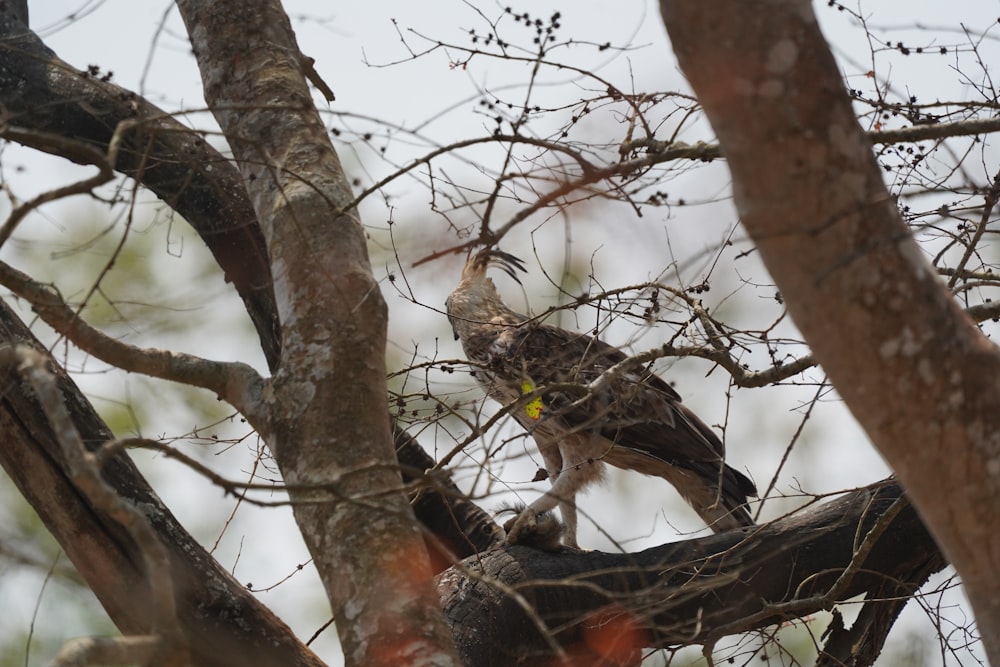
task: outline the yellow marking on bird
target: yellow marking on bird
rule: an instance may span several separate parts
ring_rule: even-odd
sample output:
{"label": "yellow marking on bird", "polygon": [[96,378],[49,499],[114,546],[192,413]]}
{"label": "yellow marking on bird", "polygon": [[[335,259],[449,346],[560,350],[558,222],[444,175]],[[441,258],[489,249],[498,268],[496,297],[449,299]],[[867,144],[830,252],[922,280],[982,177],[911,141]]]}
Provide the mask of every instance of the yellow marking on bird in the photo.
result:
{"label": "yellow marking on bird", "polygon": [[[526,415],[533,420],[539,420],[543,409],[543,402],[540,396],[528,402],[524,408]],[[535,384],[531,381],[527,379],[522,381],[522,395],[527,395],[535,390]]]}

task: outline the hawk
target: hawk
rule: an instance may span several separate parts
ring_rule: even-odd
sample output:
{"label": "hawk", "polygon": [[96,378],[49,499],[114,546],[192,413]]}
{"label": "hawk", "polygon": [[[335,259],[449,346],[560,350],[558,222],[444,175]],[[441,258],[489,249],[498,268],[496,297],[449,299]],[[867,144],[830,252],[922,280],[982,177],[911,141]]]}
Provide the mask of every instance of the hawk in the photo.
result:
{"label": "hawk", "polygon": [[489,248],[469,256],[460,281],[446,301],[447,314],[457,340],[461,340],[467,358],[476,365],[474,375],[489,397],[510,409],[514,419],[534,437],[552,487],[505,525],[509,543],[528,542],[537,528],[538,517],[558,506],[563,522],[563,544],[576,549],[576,494],[601,478],[605,464],[660,477],[671,483],[707,524],[717,532],[754,525],[747,506],[748,497],[757,495],[753,481],[724,463],[724,446],[716,434],[682,403],[679,395],[662,379],[644,368],[605,372],[628,358],[622,351],[595,338],[545,324],[511,309],[503,302],[486,270],[495,265],[519,282],[517,271],[526,271],[522,262],[513,255]]}

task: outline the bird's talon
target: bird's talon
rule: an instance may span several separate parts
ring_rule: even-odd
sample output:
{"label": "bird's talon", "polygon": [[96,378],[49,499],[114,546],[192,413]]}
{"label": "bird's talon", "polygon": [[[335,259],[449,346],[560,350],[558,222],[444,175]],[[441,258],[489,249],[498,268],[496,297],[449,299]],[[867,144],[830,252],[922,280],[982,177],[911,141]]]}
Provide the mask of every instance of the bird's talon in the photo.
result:
{"label": "bird's talon", "polygon": [[534,512],[522,512],[522,513],[506,522],[503,527],[507,535],[507,541],[510,545],[521,543],[522,537],[526,537],[534,533],[537,527],[537,520]]}
{"label": "bird's talon", "polygon": [[567,550],[577,550],[576,545],[568,547],[562,543],[564,528],[562,523],[550,512],[536,513],[532,511],[525,511],[504,524],[504,529],[507,533],[507,544],[512,545],[522,545],[550,552],[557,552]]}

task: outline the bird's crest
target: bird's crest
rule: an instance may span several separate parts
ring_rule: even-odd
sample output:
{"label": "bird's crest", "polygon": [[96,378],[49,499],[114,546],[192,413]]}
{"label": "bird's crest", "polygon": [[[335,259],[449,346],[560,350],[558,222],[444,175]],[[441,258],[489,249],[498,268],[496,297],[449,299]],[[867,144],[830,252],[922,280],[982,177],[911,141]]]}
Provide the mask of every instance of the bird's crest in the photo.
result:
{"label": "bird's crest", "polygon": [[491,335],[497,333],[496,322],[502,322],[507,325],[519,324],[528,318],[514,312],[502,300],[492,280],[486,274],[489,266],[496,266],[520,284],[517,273],[526,271],[523,262],[515,256],[494,248],[487,248],[469,256],[463,269],[461,282],[449,296],[446,302],[447,313],[457,339],[482,332],[481,325],[488,324]]}
{"label": "bird's crest", "polygon": [[519,272],[527,272],[524,263],[518,257],[494,248],[487,248],[470,255],[462,272],[462,279],[483,279],[489,266],[496,266],[520,284]]}

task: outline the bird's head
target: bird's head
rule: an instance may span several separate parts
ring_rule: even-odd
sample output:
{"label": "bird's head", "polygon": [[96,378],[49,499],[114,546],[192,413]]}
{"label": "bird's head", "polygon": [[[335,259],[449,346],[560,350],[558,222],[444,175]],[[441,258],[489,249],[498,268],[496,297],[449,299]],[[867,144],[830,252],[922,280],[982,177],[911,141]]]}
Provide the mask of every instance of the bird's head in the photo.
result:
{"label": "bird's head", "polygon": [[490,266],[498,267],[519,283],[518,272],[526,272],[523,262],[515,256],[494,248],[486,248],[470,255],[463,268],[461,280],[446,300],[447,313],[457,339],[462,338],[463,331],[472,324],[492,321],[496,318],[515,314],[501,299],[494,283],[487,275],[487,271]]}

